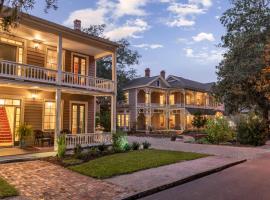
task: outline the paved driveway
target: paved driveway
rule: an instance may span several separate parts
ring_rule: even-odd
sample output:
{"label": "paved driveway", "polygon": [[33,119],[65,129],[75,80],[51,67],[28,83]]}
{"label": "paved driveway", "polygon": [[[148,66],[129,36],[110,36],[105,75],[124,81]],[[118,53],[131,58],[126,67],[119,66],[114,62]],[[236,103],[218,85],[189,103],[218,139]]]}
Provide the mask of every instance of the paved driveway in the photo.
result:
{"label": "paved driveway", "polygon": [[141,137],[129,136],[128,138],[129,142],[137,141],[142,142],[147,140],[151,143],[153,148],[159,149],[163,149],[181,151],[192,152],[203,153],[220,156],[239,159],[253,159],[261,156],[262,154],[270,152],[270,149],[266,148],[252,147],[246,148],[248,147],[235,147],[220,145],[214,145],[194,144],[184,143],[181,141],[176,141],[174,142],[170,141],[170,138],[161,138],[145,137]]}
{"label": "paved driveway", "polygon": [[23,162],[6,164],[0,164],[0,176],[7,180],[11,184],[15,186],[19,190],[21,197],[14,199],[18,199],[45,200],[87,200],[91,199],[100,200],[105,200],[118,199],[124,195],[126,191],[122,188],[113,184],[87,177],[50,163],[42,161],[31,161],[27,162]]}
{"label": "paved driveway", "polygon": [[270,174],[270,155],[268,154],[262,157],[251,160],[244,163],[225,170],[191,182],[163,191],[147,197],[142,200],[203,200],[249,200],[270,200],[270,180],[269,182]]}

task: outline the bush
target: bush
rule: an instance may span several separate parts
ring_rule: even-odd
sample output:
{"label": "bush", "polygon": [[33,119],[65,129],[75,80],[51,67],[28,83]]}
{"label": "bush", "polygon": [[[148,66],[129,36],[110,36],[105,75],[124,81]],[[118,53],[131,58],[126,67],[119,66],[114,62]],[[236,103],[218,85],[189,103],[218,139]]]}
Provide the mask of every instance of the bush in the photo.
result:
{"label": "bush", "polygon": [[132,150],[139,150],[140,146],[140,143],[138,142],[133,142],[131,148],[132,146]]}
{"label": "bush", "polygon": [[211,119],[207,121],[206,127],[207,139],[210,143],[217,144],[221,143],[222,142],[226,142],[232,140],[234,137],[234,133],[232,129],[231,129],[227,120],[221,117],[222,118]]}
{"label": "bush", "polygon": [[57,154],[58,158],[62,159],[63,158],[64,158],[66,151],[66,144],[65,135],[60,135],[59,137],[58,135],[57,142],[57,146],[58,144],[57,149]]}
{"label": "bush", "polygon": [[257,146],[264,145],[267,139],[267,124],[264,119],[252,113],[245,117],[244,116],[240,117],[240,119],[237,123],[236,130],[237,128],[237,141],[241,143],[242,144],[247,144]]}
{"label": "bush", "polygon": [[107,150],[108,148],[108,146],[107,145],[103,143],[104,144],[102,144],[97,147],[100,152],[103,152]]}
{"label": "bush", "polygon": [[129,143],[126,143],[125,147],[124,145],[124,151],[127,152],[131,150],[132,148],[132,147]]}
{"label": "bush", "polygon": [[206,139],[208,138],[203,137],[205,138],[201,138],[197,140],[196,139],[196,143],[201,144],[210,144],[210,142]]}
{"label": "bush", "polygon": [[145,141],[141,144],[143,145],[143,149],[149,149],[151,147],[151,143],[147,142],[149,141]]}
{"label": "bush", "polygon": [[203,116],[201,112],[196,112],[194,115],[194,117],[192,123],[193,126],[199,129],[205,126],[207,121],[207,119]]}
{"label": "bush", "polygon": [[75,148],[74,149],[74,154],[76,157],[82,153],[83,149],[80,144],[77,144]]}
{"label": "bush", "polygon": [[118,131],[112,135],[113,145],[113,150],[116,152],[124,152],[125,150],[125,146],[128,144],[127,135],[125,132],[121,131]]}

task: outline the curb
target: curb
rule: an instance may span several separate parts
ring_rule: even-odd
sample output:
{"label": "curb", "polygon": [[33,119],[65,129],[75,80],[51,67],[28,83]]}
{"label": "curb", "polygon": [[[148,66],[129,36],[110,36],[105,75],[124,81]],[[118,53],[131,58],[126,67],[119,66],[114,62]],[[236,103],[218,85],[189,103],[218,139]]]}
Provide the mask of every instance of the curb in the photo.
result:
{"label": "curb", "polygon": [[247,161],[245,158],[244,160],[242,160],[227,164],[223,166],[206,171],[193,175],[177,181],[154,188],[141,192],[140,192],[124,198],[121,200],[133,200],[148,196],[161,191],[177,186],[190,182],[203,177],[216,173],[221,171],[239,164],[243,163]]}

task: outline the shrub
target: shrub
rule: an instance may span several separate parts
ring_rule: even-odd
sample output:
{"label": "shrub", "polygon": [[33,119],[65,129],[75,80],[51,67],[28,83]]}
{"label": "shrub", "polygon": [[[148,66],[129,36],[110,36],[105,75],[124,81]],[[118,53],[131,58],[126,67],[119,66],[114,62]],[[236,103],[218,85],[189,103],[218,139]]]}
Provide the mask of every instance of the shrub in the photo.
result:
{"label": "shrub", "polygon": [[113,142],[113,148],[115,152],[121,152],[125,151],[125,146],[128,144],[127,135],[125,132],[121,131],[117,131],[117,132],[113,134],[112,138]]}
{"label": "shrub", "polygon": [[193,126],[199,129],[205,126],[207,121],[207,119],[203,116],[201,112],[196,112],[194,115],[194,117],[192,123]]}
{"label": "shrub", "polygon": [[149,141],[145,141],[141,144],[143,145],[143,149],[149,149],[151,147],[151,143],[147,142]]}
{"label": "shrub", "polygon": [[240,119],[237,123],[236,130],[237,128],[237,141],[241,143],[242,144],[247,144],[257,146],[264,145],[267,139],[267,124],[264,119],[258,116],[253,113],[252,113],[245,117],[244,116],[240,117]]}
{"label": "shrub", "polygon": [[132,148],[132,147],[129,143],[126,143],[125,147],[124,145],[124,151],[127,152],[131,150]]}
{"label": "shrub", "polygon": [[66,144],[65,135],[60,135],[59,137],[58,135],[57,142],[57,146],[58,144],[57,149],[57,154],[58,158],[62,159],[63,158],[64,158],[66,151]]}
{"label": "shrub", "polygon": [[219,143],[229,141],[233,139],[234,135],[234,133],[232,129],[231,129],[227,120],[221,117],[222,118],[211,119],[207,121],[206,127],[207,139],[210,143],[219,144]]}
{"label": "shrub", "polygon": [[201,138],[195,141],[199,144],[210,144],[210,142],[206,139],[208,138],[203,137],[205,138]]}
{"label": "shrub", "polygon": [[107,145],[103,143],[104,144],[102,144],[97,147],[100,152],[103,152],[107,150],[108,148],[108,146]]}
{"label": "shrub", "polygon": [[32,126],[24,124],[22,124],[18,127],[17,131],[17,135],[19,139],[19,146],[22,147],[25,145],[25,141],[27,137],[33,135],[33,131]]}
{"label": "shrub", "polygon": [[75,148],[74,149],[74,154],[76,157],[80,154],[82,153],[83,149],[80,144],[77,144]]}
{"label": "shrub", "polygon": [[140,146],[140,143],[138,142],[133,142],[131,148],[132,146],[132,150],[139,150]]}

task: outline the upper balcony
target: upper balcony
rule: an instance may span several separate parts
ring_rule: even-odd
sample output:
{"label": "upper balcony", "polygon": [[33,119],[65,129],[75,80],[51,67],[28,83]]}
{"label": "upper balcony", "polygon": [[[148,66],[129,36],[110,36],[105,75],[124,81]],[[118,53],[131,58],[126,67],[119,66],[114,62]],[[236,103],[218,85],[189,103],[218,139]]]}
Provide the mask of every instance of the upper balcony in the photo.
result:
{"label": "upper balcony", "polygon": [[[0,32],[0,81],[6,83],[11,84],[25,85],[26,88],[29,85],[49,87],[53,86],[69,88],[86,92],[92,91],[98,95],[100,93],[115,93],[116,89],[116,54],[117,44],[104,39],[88,35],[79,30],[75,30],[29,15],[22,14],[22,18],[18,27],[11,29],[9,33]],[[105,57],[111,62],[112,70],[112,74],[106,75],[106,79],[100,77],[96,77],[97,67],[96,62],[100,59]]]}
{"label": "upper balcony", "polygon": [[[67,72],[63,72],[59,75],[57,70],[49,69],[26,64],[22,64],[10,61],[0,60],[0,78],[6,78],[11,79],[17,81],[25,81],[35,83],[40,83],[52,85],[65,86],[74,88],[90,90],[94,90],[102,92],[114,92],[114,82],[110,80],[104,79],[78,74]],[[60,82],[57,82],[59,78]]]}

